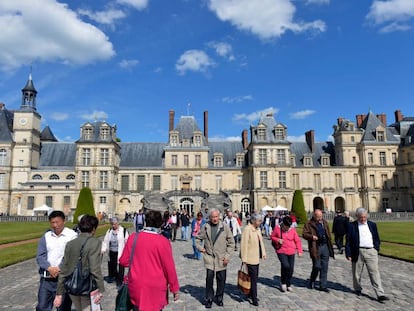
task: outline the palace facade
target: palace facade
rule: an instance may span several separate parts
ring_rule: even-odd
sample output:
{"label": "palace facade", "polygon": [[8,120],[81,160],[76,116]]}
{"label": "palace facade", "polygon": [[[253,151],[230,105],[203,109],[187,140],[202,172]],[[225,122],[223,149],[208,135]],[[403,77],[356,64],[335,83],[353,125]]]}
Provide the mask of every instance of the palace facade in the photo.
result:
{"label": "palace facade", "polygon": [[0,104],[0,213],[12,215],[33,215],[35,208],[45,204],[70,216],[76,207],[76,201],[81,188],[88,187],[92,190],[96,212],[104,212],[110,215],[120,215],[143,208],[164,209],[185,208],[192,214],[205,207],[229,208],[244,211],[260,210],[264,205],[291,207],[294,190],[302,189],[307,212],[319,207],[326,211],[347,210],[352,211],[362,206],[373,212],[390,210],[395,211],[414,211],[414,118],[405,118],[398,109],[395,113],[395,123],[388,125],[385,114],[376,115],[371,110],[365,115],[357,115],[355,121],[339,118],[333,128],[333,141],[315,142],[313,129],[305,133],[306,142],[288,141],[287,126],[276,121],[271,114],[263,116],[256,125],[242,131],[240,141],[208,141],[208,111],[204,112],[203,131],[192,116],[181,116],[175,125],[175,111],[169,111],[169,135],[164,143],[120,142],[117,137],[117,128],[104,121],[87,122],[81,126],[79,139],[74,142],[58,142],[49,127],[41,128],[41,116],[36,108],[36,92],[31,75],[22,91],[22,100],[19,110],[7,110],[4,104]]}

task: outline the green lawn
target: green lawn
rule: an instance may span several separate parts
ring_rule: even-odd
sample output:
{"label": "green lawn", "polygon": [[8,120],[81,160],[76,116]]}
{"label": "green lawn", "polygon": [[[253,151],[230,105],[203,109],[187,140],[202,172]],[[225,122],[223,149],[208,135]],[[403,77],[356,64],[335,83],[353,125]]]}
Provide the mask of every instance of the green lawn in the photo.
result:
{"label": "green lawn", "polygon": [[19,241],[37,238],[41,237],[44,232],[49,228],[49,222],[12,222],[14,223],[0,222],[0,244],[2,244]]}
{"label": "green lawn", "polygon": [[380,237],[383,242],[387,241],[388,242],[401,243],[405,244],[414,245],[414,222],[378,222],[377,224]]}

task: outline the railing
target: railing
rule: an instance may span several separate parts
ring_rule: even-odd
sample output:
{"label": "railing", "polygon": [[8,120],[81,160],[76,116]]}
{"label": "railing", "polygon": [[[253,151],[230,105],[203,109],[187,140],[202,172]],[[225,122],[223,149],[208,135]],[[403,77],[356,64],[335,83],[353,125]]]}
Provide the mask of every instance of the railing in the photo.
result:
{"label": "railing", "polygon": [[48,222],[48,216],[0,216],[0,222]]}
{"label": "railing", "polygon": [[[373,221],[414,221],[414,212],[394,212],[390,213],[378,212],[370,212],[368,218]],[[324,218],[327,220],[331,220],[335,217],[335,213],[331,212],[328,212],[324,214]],[[356,219],[356,217],[355,212],[350,212],[350,216]],[[313,215],[309,214],[308,214],[308,218],[309,218]]]}

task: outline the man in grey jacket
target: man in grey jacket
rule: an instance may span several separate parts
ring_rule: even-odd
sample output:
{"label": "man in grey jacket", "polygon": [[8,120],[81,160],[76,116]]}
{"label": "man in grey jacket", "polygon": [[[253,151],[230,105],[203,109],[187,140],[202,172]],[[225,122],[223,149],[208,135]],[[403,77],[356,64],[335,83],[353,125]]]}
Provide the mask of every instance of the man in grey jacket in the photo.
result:
{"label": "man in grey jacket", "polygon": [[[196,245],[198,250],[203,253],[204,263],[207,271],[206,280],[206,308],[212,308],[213,298],[218,306],[223,306],[223,297],[226,278],[226,272],[227,266],[230,260],[230,253],[234,250],[235,244],[232,232],[228,226],[223,224],[220,220],[220,211],[214,208],[209,210],[209,220],[201,229],[196,238]],[[217,287],[215,297],[213,287],[214,276],[216,277]]]}

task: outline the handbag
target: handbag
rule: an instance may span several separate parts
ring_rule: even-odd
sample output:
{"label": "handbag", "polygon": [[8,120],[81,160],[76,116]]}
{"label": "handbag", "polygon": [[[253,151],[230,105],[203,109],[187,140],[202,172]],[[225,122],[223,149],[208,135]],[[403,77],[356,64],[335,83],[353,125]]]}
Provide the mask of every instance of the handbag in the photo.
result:
{"label": "handbag", "polygon": [[[272,246],[276,251],[281,248],[282,245],[281,244],[276,242],[272,240],[271,242]],[[280,226],[280,239],[282,239],[282,227],[280,224],[279,228]]]}
{"label": "handbag", "polygon": [[250,294],[251,284],[251,278],[248,273],[247,270],[247,265],[243,263],[242,263],[241,267],[238,272],[238,287],[244,294],[248,295]]}
{"label": "handbag", "polygon": [[90,237],[88,237],[84,242],[81,247],[80,252],[77,263],[72,273],[65,278],[64,284],[65,290],[70,294],[77,296],[89,296],[90,292],[91,292],[97,289],[96,282],[90,272],[89,267],[87,269],[83,269],[82,263],[83,251],[86,244]]}
{"label": "handbag", "polygon": [[126,278],[125,277],[123,283],[119,289],[116,298],[115,311],[129,311],[133,309],[133,306],[131,301],[130,298],[128,286],[128,281],[131,269],[132,264],[132,260],[134,252],[137,239],[139,232],[136,232],[134,238],[133,245],[131,251],[129,262],[129,265],[128,274]]}

